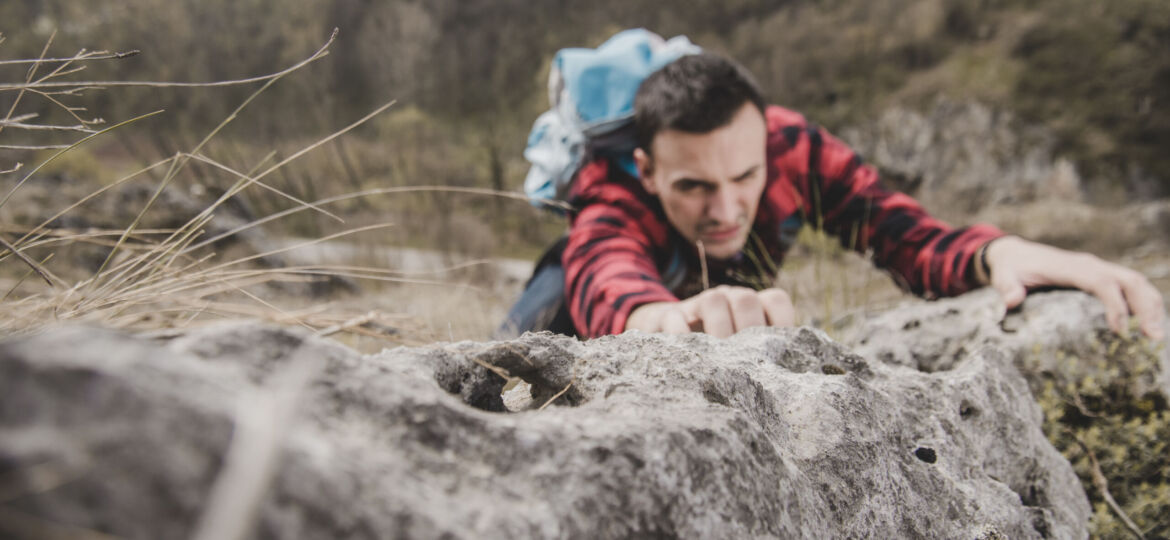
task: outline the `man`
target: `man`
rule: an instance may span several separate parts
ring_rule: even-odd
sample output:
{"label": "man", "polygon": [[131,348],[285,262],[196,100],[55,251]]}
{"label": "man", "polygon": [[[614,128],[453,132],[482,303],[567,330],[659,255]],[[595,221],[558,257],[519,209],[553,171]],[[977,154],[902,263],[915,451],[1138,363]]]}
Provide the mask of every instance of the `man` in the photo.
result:
{"label": "man", "polygon": [[[803,223],[821,227],[840,238],[843,245],[863,253],[872,250],[874,264],[888,271],[902,287],[924,297],[953,296],[988,284],[996,288],[1009,309],[1021,304],[1028,288],[1046,286],[1074,287],[1090,292],[1103,301],[1111,329],[1123,333],[1134,314],[1147,337],[1162,339],[1163,302],[1160,293],[1139,273],[1086,254],[1070,252],[1012,237],[987,224],[955,229],[931,217],[910,197],[883,189],[873,168],[865,165],[851,149],[792,110],[766,105],[755,83],[742,67],[715,54],[686,55],[653,73],[639,87],[634,106],[638,148],[634,152],[638,179],[603,158],[588,164],[575,178],[569,201],[576,210],[558,267],[555,255],[546,258],[508,320],[518,330],[553,328],[566,333],[567,320],[577,335],[592,337],[635,329],[654,332],[703,331],[722,338],[752,326],[791,326],[795,319],[792,303],[784,290],[758,286],[774,282],[774,272]],[[563,279],[563,291],[546,285]]]}

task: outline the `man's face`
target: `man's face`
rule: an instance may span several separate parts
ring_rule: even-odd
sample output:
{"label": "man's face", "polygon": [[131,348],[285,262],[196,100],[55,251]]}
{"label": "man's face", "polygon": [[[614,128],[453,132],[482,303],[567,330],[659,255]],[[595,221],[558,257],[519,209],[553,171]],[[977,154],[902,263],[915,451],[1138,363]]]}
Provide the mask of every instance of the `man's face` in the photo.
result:
{"label": "man's face", "polygon": [[746,241],[756,214],[765,184],[766,168],[765,154],[766,126],[763,116],[750,101],[739,109],[729,124],[707,133],[697,134],[665,129],[654,136],[651,146],[653,158],[641,149],[635,150],[635,158],[645,189],[658,197],[672,226],[690,243],[702,241],[706,256],[719,259],[731,258],[741,250]]}

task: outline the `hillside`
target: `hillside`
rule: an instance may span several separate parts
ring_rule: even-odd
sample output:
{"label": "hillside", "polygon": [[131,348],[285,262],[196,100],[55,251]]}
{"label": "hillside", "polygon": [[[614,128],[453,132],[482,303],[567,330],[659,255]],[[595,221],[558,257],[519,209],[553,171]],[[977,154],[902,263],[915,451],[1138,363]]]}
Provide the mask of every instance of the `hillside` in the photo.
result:
{"label": "hillside", "polygon": [[[684,11],[656,3],[607,0],[592,2],[495,0],[491,2],[322,0],[241,2],[137,0],[80,4],[63,0],[27,0],[0,5],[0,29],[8,39],[0,48],[7,57],[35,57],[56,28],[55,50],[97,49],[142,50],[140,55],[92,69],[87,75],[136,80],[222,80],[266,73],[295,61],[337,27],[342,32],[331,57],[273,91],[237,137],[260,141],[321,133],[392,98],[439,136],[426,149],[454,161],[417,156],[409,168],[414,176],[435,182],[507,187],[517,185],[524,166],[519,156],[527,128],[546,103],[543,70],[559,47],[595,45],[618,29],[642,25],[665,35],[687,34],[700,44],[740,59],[757,75],[773,101],[801,110],[833,131],[869,122],[894,105],[923,110],[939,96],[962,101],[975,100],[1052,130],[1058,137],[1057,152],[1072,159],[1090,183],[1096,200],[1112,203],[1166,193],[1170,182],[1170,158],[1162,151],[1170,138],[1170,5],[1159,0],[1035,0],[730,1],[692,1]],[[164,154],[229,112],[233,102],[223,91],[130,90],[96,95],[92,109],[113,120],[160,108],[185,113],[158,126],[163,135],[152,150]],[[366,131],[365,136],[391,148],[419,138],[412,130]],[[4,65],[6,81],[23,67]],[[358,153],[357,168],[370,158]]]}

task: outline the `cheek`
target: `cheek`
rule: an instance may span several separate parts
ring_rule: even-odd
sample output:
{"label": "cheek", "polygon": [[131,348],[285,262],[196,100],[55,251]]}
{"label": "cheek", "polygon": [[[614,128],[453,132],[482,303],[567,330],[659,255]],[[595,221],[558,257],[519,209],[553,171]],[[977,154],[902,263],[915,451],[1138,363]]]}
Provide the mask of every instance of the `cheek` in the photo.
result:
{"label": "cheek", "polygon": [[664,201],[664,206],[668,215],[674,223],[677,228],[684,231],[694,227],[701,219],[703,212],[703,200],[699,197],[675,197],[668,201]]}
{"label": "cheek", "polygon": [[762,181],[758,181],[744,186],[740,192],[738,197],[742,208],[750,214],[754,214],[759,204],[763,194],[763,190],[764,186]]}

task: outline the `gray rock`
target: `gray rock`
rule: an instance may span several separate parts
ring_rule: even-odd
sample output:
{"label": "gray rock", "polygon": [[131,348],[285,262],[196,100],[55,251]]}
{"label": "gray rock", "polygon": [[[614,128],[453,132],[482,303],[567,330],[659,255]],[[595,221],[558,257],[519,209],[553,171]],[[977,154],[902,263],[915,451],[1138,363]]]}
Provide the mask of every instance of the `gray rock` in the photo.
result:
{"label": "gray rock", "polygon": [[880,169],[886,181],[898,189],[912,195],[934,211],[943,210],[961,215],[974,213],[986,207],[1039,200],[1079,201],[1082,197],[1080,177],[1072,163],[1054,155],[1055,137],[1043,129],[1025,125],[1009,113],[977,103],[939,99],[925,113],[899,108],[888,109],[873,124],[842,130],[842,138]]}
{"label": "gray rock", "polygon": [[[975,351],[988,347],[1004,351],[1025,376],[1034,381],[1044,373],[1060,370],[1061,354],[1100,356],[1100,352],[1093,350],[1109,332],[1102,303],[1093,296],[1077,291],[1054,291],[1029,295],[1020,308],[1005,313],[1003,304],[995,290],[987,288],[962,296],[891,310],[842,330],[839,340],[853,346],[854,353],[885,363],[913,367],[921,371],[932,372],[951,369]],[[1158,352],[1160,368],[1154,373],[1158,378],[1138,381],[1137,395],[1156,390],[1170,398],[1170,350],[1163,346]],[[1170,336],[1170,318],[1165,325],[1166,334]]]}
{"label": "gray rock", "polygon": [[[129,538],[181,538],[197,530],[232,530],[232,523],[208,523],[206,515],[253,524],[259,538],[645,538],[1085,538],[1089,504],[1072,469],[1043,437],[1039,410],[1010,358],[993,348],[979,348],[933,373],[859,357],[815,330],[749,331],[724,341],[697,334],[678,337],[634,333],[585,342],[535,333],[510,342],[442,344],[365,356],[297,330],[236,323],[165,340],[82,327],[61,328],[0,344],[0,478],[4,478],[0,535],[35,535],[51,527],[94,530]],[[510,413],[501,398],[505,373],[531,383],[533,409]],[[241,468],[237,459],[261,465]]]}

